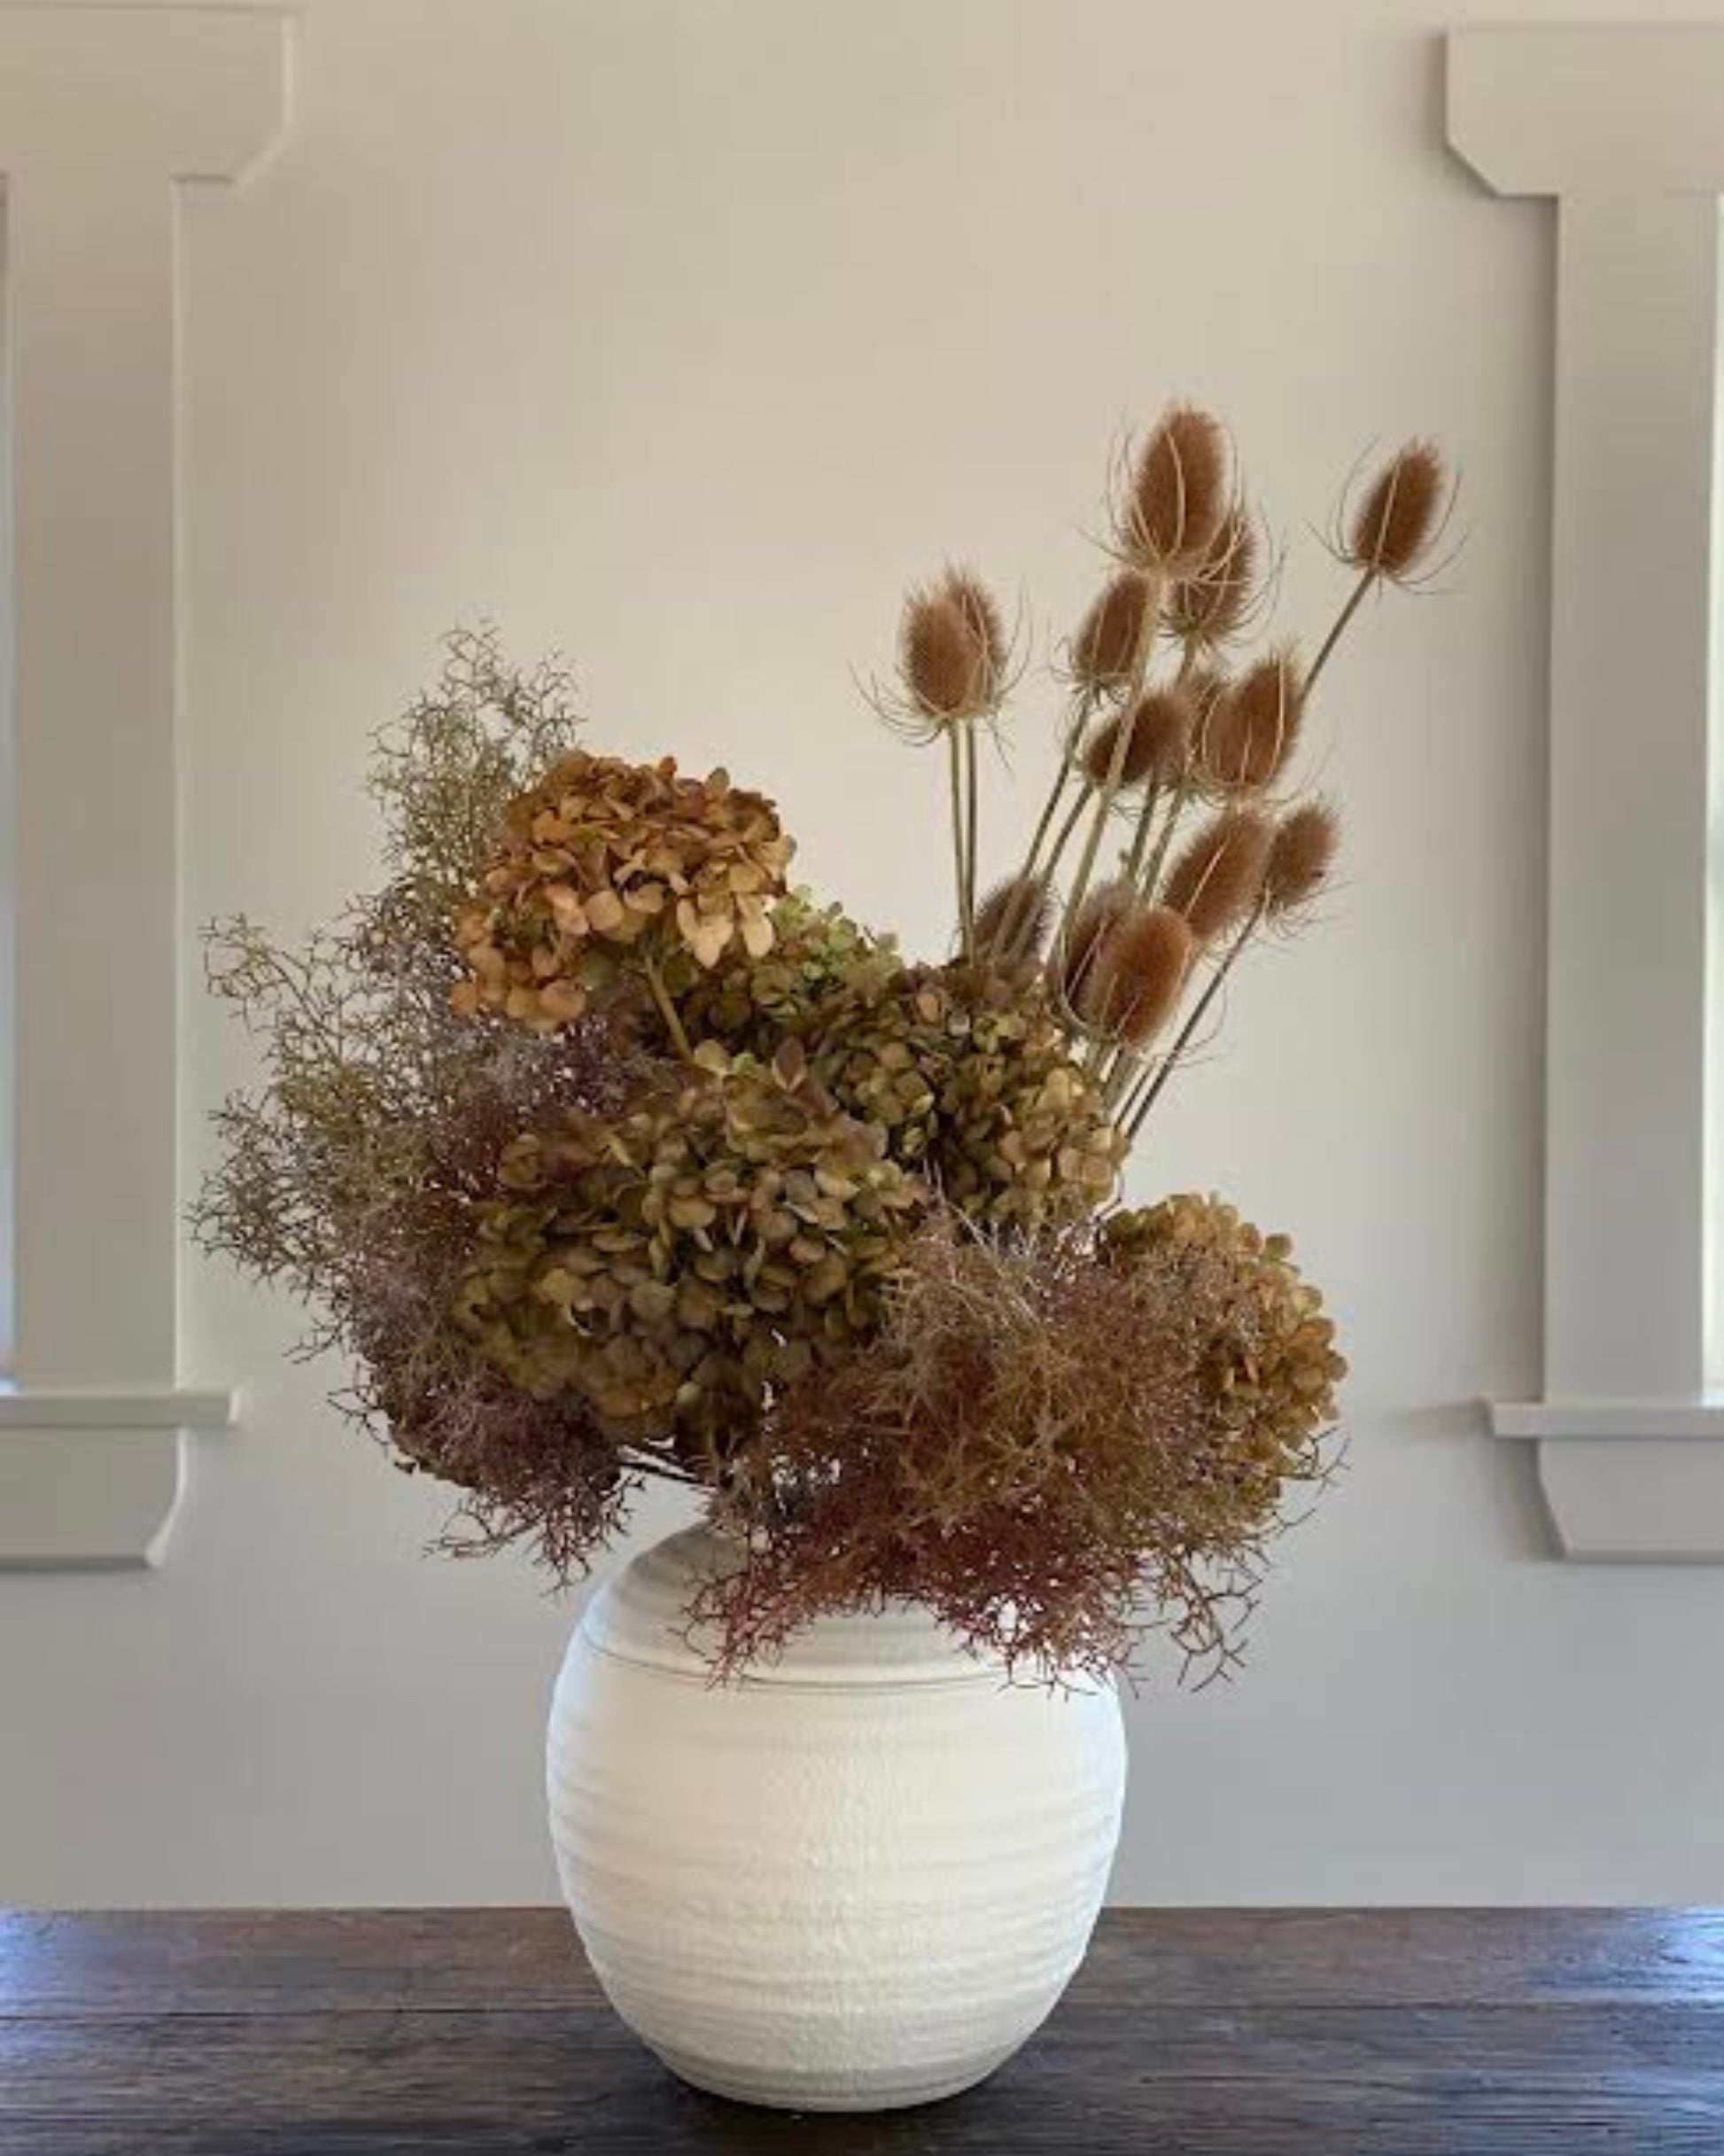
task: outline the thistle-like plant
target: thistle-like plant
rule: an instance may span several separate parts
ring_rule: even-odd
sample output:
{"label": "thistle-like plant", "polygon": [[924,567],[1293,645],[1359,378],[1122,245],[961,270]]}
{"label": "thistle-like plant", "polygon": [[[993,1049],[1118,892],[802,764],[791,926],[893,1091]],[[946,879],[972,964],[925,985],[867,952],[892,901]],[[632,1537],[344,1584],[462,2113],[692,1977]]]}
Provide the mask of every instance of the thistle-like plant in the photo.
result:
{"label": "thistle-like plant", "polygon": [[[1006,673],[984,665],[964,619],[999,619],[974,572],[965,572],[969,617],[937,586],[915,588],[906,600],[899,634],[904,696],[892,715],[920,714],[917,737],[952,740],[951,802],[960,955],[1002,974],[1038,964],[1077,1057],[1130,1140],[1191,1051],[1242,958],[1261,936],[1302,926],[1335,865],[1340,827],[1332,805],[1298,800],[1296,773],[1318,684],[1367,596],[1385,588],[1413,588],[1428,578],[1454,503],[1454,484],[1440,452],[1415,440],[1389,456],[1340,508],[1332,550],[1355,580],[1308,665],[1290,638],[1240,651],[1270,615],[1272,587],[1260,523],[1239,492],[1226,432],[1209,413],[1175,404],[1121,461],[1109,491],[1107,578],[1062,653],[1066,699],[1056,771],[1020,862],[1002,876],[978,908],[974,897],[982,848],[972,785],[975,720],[1002,725]],[[1186,938],[1168,928],[1169,915],[1184,920]]]}

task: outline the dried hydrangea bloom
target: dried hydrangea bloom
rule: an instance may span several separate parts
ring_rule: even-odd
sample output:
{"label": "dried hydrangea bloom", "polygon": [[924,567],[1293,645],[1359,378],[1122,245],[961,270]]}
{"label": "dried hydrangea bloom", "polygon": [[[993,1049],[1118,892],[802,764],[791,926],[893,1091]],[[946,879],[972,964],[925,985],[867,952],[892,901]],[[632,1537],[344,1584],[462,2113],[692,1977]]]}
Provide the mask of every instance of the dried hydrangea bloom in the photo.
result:
{"label": "dried hydrangea bloom", "polygon": [[1072,1053],[1070,1037],[1054,1016],[1041,985],[959,968],[909,968],[885,986],[842,998],[806,1043],[815,1072],[843,1108],[884,1130],[893,1158],[926,1170],[948,1203],[978,1222],[1029,1226],[1081,1218],[1112,1195],[1125,1144]]}
{"label": "dried hydrangea bloom", "polygon": [[[821,907],[805,891],[793,891],[780,900],[771,915],[774,938],[771,951],[759,959],[734,947],[711,970],[688,967],[686,983],[674,967],[667,969],[680,1021],[690,1043],[716,1040],[734,1055],[750,1055],[768,1062],[784,1039],[806,1035],[839,996],[853,991],[876,992],[903,969],[895,938],[875,935],[857,923],[836,903]],[[659,1044],[667,1052],[672,1045],[666,1036]]]}
{"label": "dried hydrangea bloom", "polygon": [[722,770],[700,779],[681,776],[672,759],[645,766],[578,751],[566,757],[510,807],[505,842],[483,873],[481,894],[458,910],[454,935],[470,975],[455,990],[457,1009],[496,1011],[541,1032],[553,1031],[584,1013],[594,991],[611,983],[632,950],[648,959],[685,950],[701,968],[711,967],[735,944],[759,958],[773,946],[772,903],[782,891],[794,843],[782,830],[771,800],[733,784]]}
{"label": "dried hydrangea bloom", "polygon": [[707,1067],[615,1119],[578,1115],[519,1139],[505,1156],[497,1197],[482,1210],[477,1257],[455,1300],[455,1319],[512,1382],[537,1397],[576,1393],[620,1442],[676,1441],[685,1458],[710,1469],[757,1424],[768,1391],[851,1350],[874,1329],[881,1291],[928,1197],[925,1185],[887,1156],[881,1134],[841,1111],[809,1077],[799,1050],[788,1043],[771,1067],[709,1054]]}
{"label": "dried hydrangea bloom", "polygon": [[1225,1285],[1205,1343],[1204,1366],[1215,1428],[1215,1444],[1239,1489],[1271,1503],[1284,1477],[1309,1472],[1316,1441],[1334,1422],[1337,1388],[1347,1372],[1319,1292],[1293,1265],[1287,1236],[1264,1234],[1218,1199],[1189,1195],[1171,1197],[1151,1208],[1115,1212],[1102,1226],[1102,1250],[1108,1262],[1130,1266],[1152,1258],[1174,1269],[1176,1280],[1188,1288],[1193,1310],[1203,1309],[1209,1284],[1218,1279]]}

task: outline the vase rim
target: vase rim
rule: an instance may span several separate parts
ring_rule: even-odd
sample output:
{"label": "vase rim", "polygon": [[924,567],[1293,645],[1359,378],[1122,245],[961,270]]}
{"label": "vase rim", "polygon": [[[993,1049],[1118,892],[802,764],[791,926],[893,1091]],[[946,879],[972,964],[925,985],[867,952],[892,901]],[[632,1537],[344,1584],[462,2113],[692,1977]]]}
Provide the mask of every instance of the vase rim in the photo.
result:
{"label": "vase rim", "polygon": [[[791,1638],[778,1654],[731,1680],[743,1687],[818,1691],[939,1686],[946,1689],[1002,1685],[1012,1681],[1003,1659],[976,1652],[959,1640],[924,1606],[897,1599],[877,1609],[838,1614],[817,1619]],[[738,1545],[703,1525],[675,1532],[640,1553],[589,1601],[581,1622],[589,1645],[616,1659],[701,1683],[712,1684],[712,1654],[703,1652],[701,1632],[689,1627],[687,1610],[694,1591],[718,1568],[736,1561]]]}

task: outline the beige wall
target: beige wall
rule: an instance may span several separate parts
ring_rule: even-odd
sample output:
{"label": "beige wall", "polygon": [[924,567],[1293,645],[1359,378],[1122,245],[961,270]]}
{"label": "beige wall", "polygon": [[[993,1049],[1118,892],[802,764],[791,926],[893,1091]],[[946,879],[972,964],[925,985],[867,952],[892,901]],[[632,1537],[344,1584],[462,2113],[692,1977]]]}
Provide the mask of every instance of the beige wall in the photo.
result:
{"label": "beige wall", "polygon": [[[1219,405],[1293,553],[1290,615],[1314,621],[1336,588],[1309,523],[1363,447],[1430,429],[1465,463],[1471,541],[1448,597],[1374,611],[1332,680],[1318,754],[1351,819],[1347,884],[1322,937],[1251,976],[1221,1052],[1185,1088],[1133,1173],[1138,1191],[1217,1186],[1266,1224],[1290,1226],[1346,1321],[1353,1358],[1350,1469],[1320,1516],[1287,1544],[1241,1681],[1193,1698],[1153,1684],[1131,1707],[1135,1781],[1115,1894],[1128,1901],[1724,1899],[1724,1575],[1555,1564],[1524,1456],[1483,1435],[1477,1397],[1536,1391],[1544,554],[1552,233],[1546,209],[1491,200],[1441,147],[1440,32],[1463,7],[922,0],[311,0],[285,148],[237,200],[191,200],[185,214],[190,755],[187,920],[239,907],[295,927],[371,873],[365,737],[431,668],[441,629],[488,612],[523,654],[566,647],[603,744],[727,765],[778,791],[811,880],[924,946],[942,937],[946,903],[936,774],[870,724],[847,673],[886,656],[900,581],[956,550],[1025,595],[1044,642],[1083,603],[1103,456],[1121,424],[1177,392]],[[284,1364],[295,1313],[189,1260],[187,1374],[246,1382],[245,1428],[200,1447],[191,1504],[159,1576],[0,1578],[0,1897],[82,1902],[395,1902],[543,1898],[553,1890],[536,1790],[538,1723],[570,1611],[513,1562],[448,1567],[418,1554],[441,1512],[321,1405],[324,1374]],[[187,1172],[205,1151],[200,1111],[248,1069],[244,1046],[188,995]],[[1046,762],[1048,702],[1026,696],[1012,759],[1027,783]]]}

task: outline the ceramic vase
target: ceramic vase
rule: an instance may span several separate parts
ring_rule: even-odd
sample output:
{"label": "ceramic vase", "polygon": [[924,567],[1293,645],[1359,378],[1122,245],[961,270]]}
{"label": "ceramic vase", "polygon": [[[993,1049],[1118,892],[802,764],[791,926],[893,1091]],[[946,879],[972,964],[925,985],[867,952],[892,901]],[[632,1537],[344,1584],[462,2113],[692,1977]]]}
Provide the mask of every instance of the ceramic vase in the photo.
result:
{"label": "ceramic vase", "polygon": [[919,1607],[819,1621],[794,1639],[778,1661],[718,1685],[687,1632],[687,1604],[702,1576],[727,1561],[726,1545],[699,1528],[672,1536],[638,1556],[588,1603],[568,1650],[550,1712],[547,1780],[551,1828],[563,1891],[594,1970],[619,2014],[676,2074],[737,2101],[800,2110],[874,2110],[931,2101],[976,2083],[1016,2051],[1051,2012],[1085,1951],[1117,1842],[1126,1763],[1119,1707],[1111,1685],[1057,1690],[1006,1682],[1001,1667],[968,1653]]}

